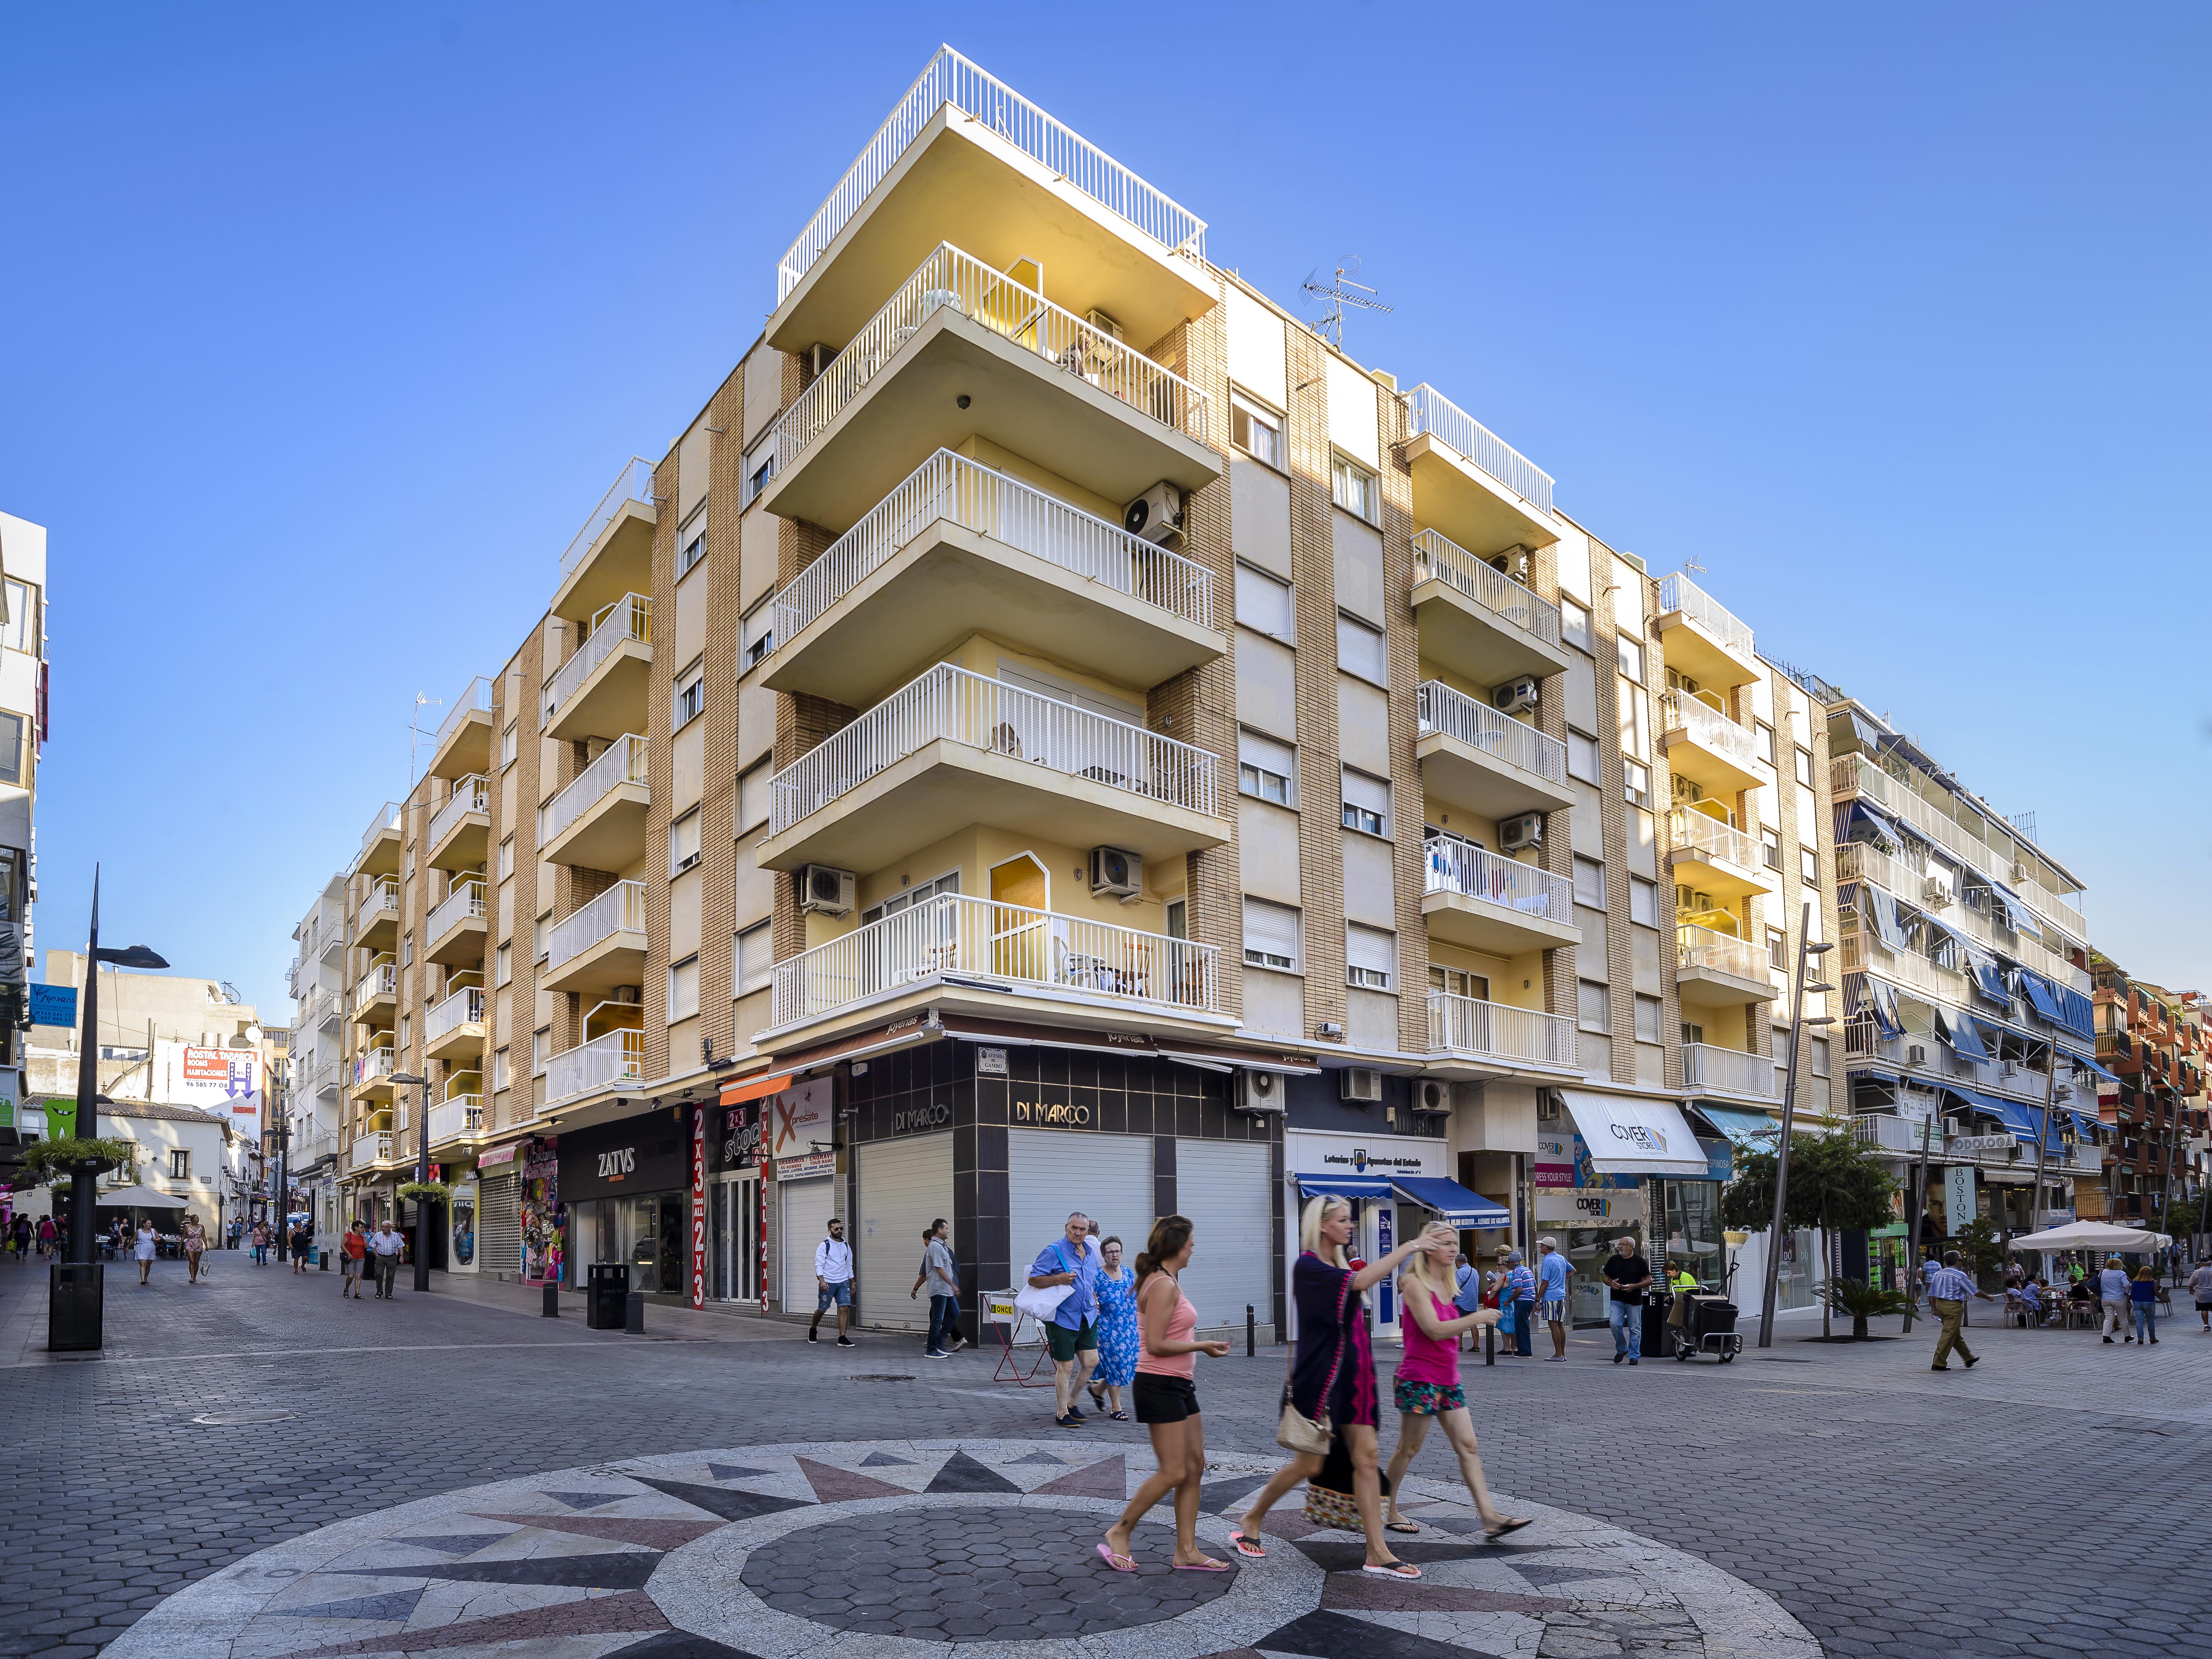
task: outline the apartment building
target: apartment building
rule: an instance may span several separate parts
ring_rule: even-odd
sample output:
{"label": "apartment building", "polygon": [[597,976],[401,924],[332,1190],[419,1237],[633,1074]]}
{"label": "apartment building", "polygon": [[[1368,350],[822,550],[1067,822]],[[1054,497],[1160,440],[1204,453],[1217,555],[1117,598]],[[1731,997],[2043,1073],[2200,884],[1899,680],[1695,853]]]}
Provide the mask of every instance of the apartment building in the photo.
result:
{"label": "apartment building", "polygon": [[295,951],[287,977],[295,1011],[289,1035],[289,1061],[283,1108],[290,1186],[313,1219],[318,1248],[333,1247],[346,1224],[337,1188],[340,1123],[345,1097],[345,1055],[342,1036],[344,959],[348,933],[347,875],[334,872],[293,932]]}
{"label": "apartment building", "polygon": [[44,527],[0,512],[0,1155],[24,1136],[25,1083],[27,983],[35,953],[30,914],[35,889],[34,808],[40,756],[45,741],[47,683],[46,655],[46,532]]}
{"label": "apartment building", "polygon": [[[921,1230],[948,1217],[974,1298],[1012,1285],[1075,1207],[1135,1244],[1157,1213],[1190,1212],[1211,1240],[1190,1282],[1210,1324],[1277,1326],[1301,1197],[1327,1190],[1356,1198],[1368,1250],[1442,1215],[1483,1251],[1553,1230],[1587,1267],[1623,1231],[1719,1269],[1717,1192],[1734,1146],[1772,1134],[1787,985],[1806,916],[1818,941],[1838,936],[1828,717],[1808,690],[1757,656],[1752,630],[1682,573],[1658,580],[1556,507],[1552,478],[1428,383],[1405,391],[1208,259],[1200,218],[947,48],[934,58],[780,261],[769,326],[662,458],[628,461],[556,563],[544,614],[506,662],[458,700],[410,797],[377,809],[343,884],[342,1166],[348,1207],[414,1220],[393,1193],[423,1143],[457,1199],[425,1246],[440,1266],[576,1284],[592,1263],[622,1261],[650,1293],[811,1310],[812,1248],[832,1212],[851,1218],[864,1323],[903,1327]],[[1798,1109],[1840,1117],[1844,1082],[1824,1038],[1807,1046]]]}
{"label": "apartment building", "polygon": [[2131,978],[2100,952],[2090,952],[2098,1060],[2113,1076],[2100,1098],[2106,1133],[2101,1183],[2084,1184],[2076,1193],[2081,1216],[2171,1232],[2166,1219],[2174,1204],[2203,1191],[2203,1145],[2207,1133],[2205,1001],[2200,991],[2175,991]]}

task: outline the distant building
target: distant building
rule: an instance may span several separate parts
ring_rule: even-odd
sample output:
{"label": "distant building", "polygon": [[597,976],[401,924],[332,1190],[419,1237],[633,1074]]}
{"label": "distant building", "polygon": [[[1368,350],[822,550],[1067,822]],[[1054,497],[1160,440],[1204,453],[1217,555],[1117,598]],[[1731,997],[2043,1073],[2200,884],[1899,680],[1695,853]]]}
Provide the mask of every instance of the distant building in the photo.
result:
{"label": "distant building", "polygon": [[33,807],[39,755],[45,738],[47,682],[45,654],[46,529],[0,512],[0,1166],[12,1163],[13,1152],[30,1131],[24,1121],[24,1001],[33,946],[29,914],[34,871]]}

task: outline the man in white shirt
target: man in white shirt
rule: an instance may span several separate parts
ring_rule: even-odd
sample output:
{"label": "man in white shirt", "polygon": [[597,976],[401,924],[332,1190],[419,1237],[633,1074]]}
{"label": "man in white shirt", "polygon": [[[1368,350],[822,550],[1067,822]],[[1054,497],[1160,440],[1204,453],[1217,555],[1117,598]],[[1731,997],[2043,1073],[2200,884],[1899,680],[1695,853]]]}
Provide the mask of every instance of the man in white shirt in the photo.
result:
{"label": "man in white shirt", "polygon": [[817,1309],[809,1327],[807,1340],[818,1342],[818,1328],[823,1314],[835,1305],[837,1310],[837,1346],[854,1347],[846,1331],[853,1297],[854,1260],[850,1246],[844,1240],[844,1223],[833,1218],[828,1224],[827,1237],[817,1246],[815,1263],[817,1283]]}
{"label": "man in white shirt", "polygon": [[397,1267],[405,1244],[405,1236],[394,1228],[381,1224],[370,1235],[369,1244],[374,1257],[378,1298],[392,1298]]}
{"label": "man in white shirt", "polygon": [[2212,1260],[2198,1263],[2187,1281],[2205,1331],[2212,1332]]}

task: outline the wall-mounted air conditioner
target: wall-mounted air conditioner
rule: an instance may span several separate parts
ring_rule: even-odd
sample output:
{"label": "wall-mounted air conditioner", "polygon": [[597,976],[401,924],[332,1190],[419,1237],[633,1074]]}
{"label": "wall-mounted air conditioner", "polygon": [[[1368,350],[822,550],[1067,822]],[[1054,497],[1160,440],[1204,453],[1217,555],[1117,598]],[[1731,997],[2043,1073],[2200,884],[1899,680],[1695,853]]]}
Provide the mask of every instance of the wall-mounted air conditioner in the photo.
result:
{"label": "wall-mounted air conditioner", "polygon": [[1233,1103],[1237,1109],[1249,1113],[1279,1113],[1285,1110],[1285,1079],[1280,1073],[1246,1068],[1238,1070]]}
{"label": "wall-mounted air conditioner", "polygon": [[1150,542],[1161,543],[1181,533],[1183,516],[1183,495],[1177,486],[1163,480],[1126,505],[1123,528],[1130,534]]}
{"label": "wall-mounted air conditioner", "polygon": [[1920,1044],[1910,1044],[1906,1049],[1906,1064],[1913,1066],[1925,1066],[1928,1062],[1928,1051],[1926,1046]]}
{"label": "wall-mounted air conditioner", "polygon": [[820,865],[807,865],[799,871],[799,907],[802,913],[811,912],[832,916],[842,916],[851,913],[856,904],[856,877],[854,872]]}
{"label": "wall-mounted air conditioner", "polygon": [[1513,715],[1531,711],[1538,707],[1540,685],[1534,678],[1523,676],[1506,682],[1493,688],[1492,694],[1494,707],[1500,712]]}
{"label": "wall-mounted air conditioner", "polygon": [[1948,884],[1939,878],[1930,877],[1923,880],[1921,890],[1921,902],[1929,908],[1939,909],[1948,907],[1954,901],[1954,894]]}
{"label": "wall-mounted air conditioner", "polygon": [[1532,811],[1500,820],[1498,823],[1501,848],[1509,854],[1526,849],[1540,849],[1544,844],[1544,814]]}
{"label": "wall-mounted air conditioner", "polygon": [[1379,1103],[1382,1097],[1382,1074],[1378,1070],[1368,1067],[1347,1067],[1339,1073],[1340,1097],[1344,1102],[1366,1103]]}
{"label": "wall-mounted air conditioner", "polygon": [[1140,855],[1123,849],[1103,846],[1092,848],[1090,856],[1090,888],[1092,896],[1116,896],[1126,905],[1139,897],[1142,887],[1142,860]]}
{"label": "wall-mounted air conditioner", "polygon": [[1085,319],[1091,326],[1118,342],[1124,338],[1122,328],[1117,320],[1102,310],[1092,308],[1086,311]]}

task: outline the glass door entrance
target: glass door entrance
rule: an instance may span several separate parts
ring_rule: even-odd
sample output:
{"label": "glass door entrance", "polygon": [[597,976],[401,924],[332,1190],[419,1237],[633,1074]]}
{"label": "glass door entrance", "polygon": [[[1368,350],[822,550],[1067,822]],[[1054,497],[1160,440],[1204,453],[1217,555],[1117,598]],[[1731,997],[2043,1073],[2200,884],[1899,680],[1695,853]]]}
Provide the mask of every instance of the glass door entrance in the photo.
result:
{"label": "glass door entrance", "polygon": [[708,1188],[709,1253],[708,1297],[717,1300],[757,1303],[762,1292],[762,1216],[759,1181],[750,1172],[720,1177]]}

